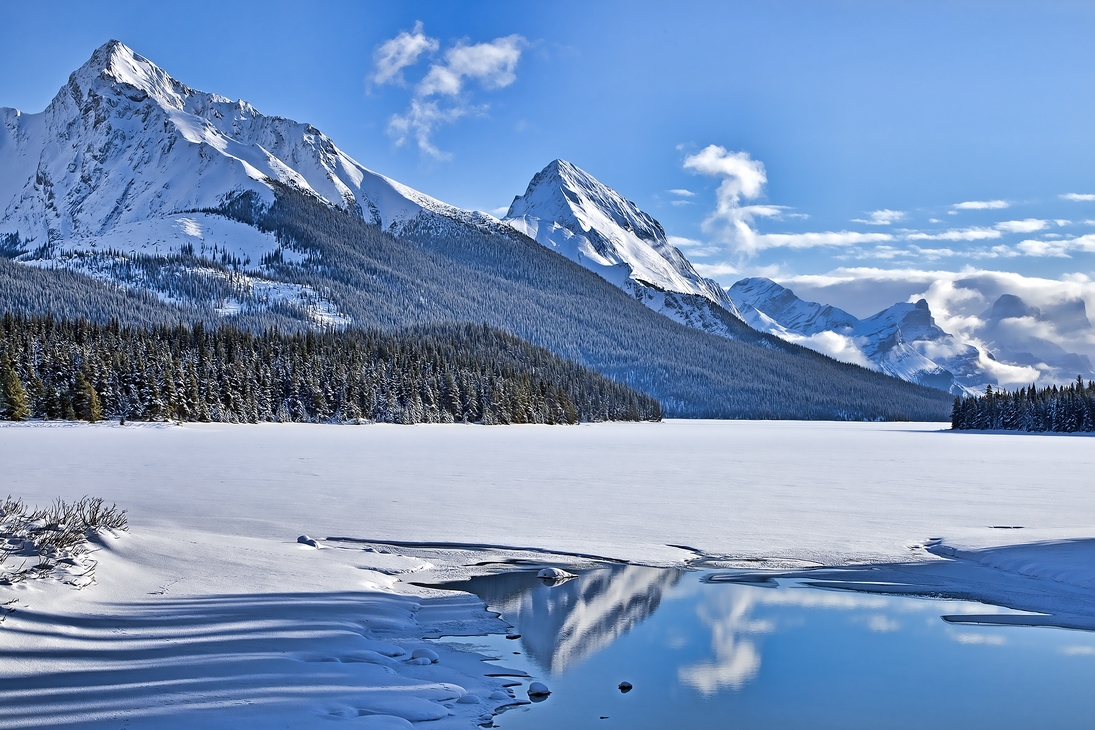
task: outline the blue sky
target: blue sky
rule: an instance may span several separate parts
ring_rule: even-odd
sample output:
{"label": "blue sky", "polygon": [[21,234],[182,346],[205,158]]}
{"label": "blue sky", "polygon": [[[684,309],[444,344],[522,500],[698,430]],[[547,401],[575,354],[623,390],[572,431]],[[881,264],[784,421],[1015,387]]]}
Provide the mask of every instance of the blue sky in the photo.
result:
{"label": "blue sky", "polygon": [[[1095,302],[1095,150],[1095,4],[1078,2],[836,2],[696,3],[586,2],[521,3],[300,2],[152,4],[8,3],[0,29],[0,104],[38,112],[99,44],[117,37],[190,86],[248,100],[262,111],[314,123],[364,165],[455,205],[493,211],[505,206],[547,162],[558,157],[573,161],[656,216],[702,269],[727,285],[744,275],[765,274],[859,314],[975,274],[1044,299],[1063,287]],[[385,76],[379,67],[387,43],[401,34],[404,66]]]}

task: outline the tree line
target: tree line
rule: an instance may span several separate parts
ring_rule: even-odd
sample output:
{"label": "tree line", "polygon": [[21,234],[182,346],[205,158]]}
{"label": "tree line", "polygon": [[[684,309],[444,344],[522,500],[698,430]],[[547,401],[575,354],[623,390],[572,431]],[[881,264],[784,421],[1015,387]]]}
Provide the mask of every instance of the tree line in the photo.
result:
{"label": "tree line", "polygon": [[580,421],[659,420],[663,414],[657,400],[487,325],[443,324],[392,331],[356,330],[284,333],[272,328],[257,334],[224,324],[135,327],[7,313],[0,321],[0,419],[25,419],[256,422],[298,422],[331,423],[370,421],[398,423],[575,423]]}
{"label": "tree line", "polygon": [[1084,382],[1081,376],[1076,381],[1066,386],[1051,385],[1040,389],[1033,385],[1012,391],[987,386],[984,395],[956,398],[953,405],[951,423],[954,430],[1009,430],[1035,432],[1089,432],[1095,430],[1095,381]]}

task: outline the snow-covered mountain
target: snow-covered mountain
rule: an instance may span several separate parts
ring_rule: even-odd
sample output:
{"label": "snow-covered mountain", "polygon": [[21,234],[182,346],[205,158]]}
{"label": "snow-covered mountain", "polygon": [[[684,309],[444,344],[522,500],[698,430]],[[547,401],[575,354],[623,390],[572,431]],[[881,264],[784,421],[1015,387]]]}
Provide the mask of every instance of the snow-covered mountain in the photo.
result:
{"label": "snow-covered mountain", "polygon": [[922,299],[914,303],[898,303],[870,317],[861,320],[838,308],[800,299],[791,290],[765,278],[748,278],[735,283],[728,291],[750,326],[850,362],[854,362],[902,379],[959,394],[973,394],[996,382],[980,364],[981,352],[977,347],[959,340],[936,325],[927,302]]}
{"label": "snow-covered mountain", "polygon": [[[78,69],[43,112],[31,114],[0,107],[0,246],[26,263],[73,268],[100,278],[110,278],[102,252],[163,257],[186,250],[254,266],[275,251],[281,261],[295,257],[273,237],[241,223],[205,213],[242,194],[253,194],[260,205],[273,202],[275,184],[289,185],[387,230],[396,230],[424,214],[474,225],[498,224],[488,216],[455,208],[363,167],[312,125],[260,113],[247,103],[192,89],[116,40],[97,49],[88,62]],[[332,314],[307,287],[286,286],[251,276],[239,279],[250,290],[307,304],[319,320],[332,321]]]}
{"label": "snow-covered mountain", "polygon": [[504,219],[505,223],[590,270],[628,292],[651,308],[687,325],[726,336],[734,337],[734,330],[726,325],[726,315],[742,318],[731,299],[717,283],[700,275],[682,253],[670,244],[660,223],[616,192],[570,162],[556,159],[534,176],[524,194],[515,198]]}
{"label": "snow-covered mountain", "polygon": [[70,76],[69,81],[41,114],[25,114],[11,108],[0,109],[0,167],[6,171],[0,182],[0,232],[16,232],[31,245],[104,236],[118,226],[220,205],[230,195],[251,190],[267,203],[273,199],[271,180],[308,191],[336,206],[386,228],[399,225],[425,209],[456,219],[483,216],[450,206],[365,168],[340,150],[314,126],[260,113],[249,103],[191,89],[118,41],[111,41],[96,50],[89,61]]}
{"label": "snow-covered mountain", "polygon": [[858,321],[855,317],[840,309],[799,299],[791,290],[781,286],[770,279],[757,277],[743,279],[735,283],[729,291],[729,296],[734,302],[746,322],[756,329],[782,336],[787,333],[808,336],[831,330],[838,331],[853,327]]}

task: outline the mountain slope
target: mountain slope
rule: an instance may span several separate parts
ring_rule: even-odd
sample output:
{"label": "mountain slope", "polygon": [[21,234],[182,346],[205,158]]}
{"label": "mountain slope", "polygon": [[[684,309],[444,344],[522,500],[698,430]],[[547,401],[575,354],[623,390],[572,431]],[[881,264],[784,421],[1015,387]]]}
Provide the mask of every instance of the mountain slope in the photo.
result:
{"label": "mountain slope", "polygon": [[[390,329],[445,321],[485,323],[507,331],[658,398],[670,416],[736,418],[946,419],[950,406],[949,396],[847,365],[752,330],[714,301],[710,291],[663,292],[665,307],[718,320],[734,340],[713,336],[663,317],[606,280],[492,218],[448,206],[359,166],[311,126],[256,113],[250,105],[191,90],[120,44],[111,43],[98,50],[43,113],[29,116],[7,109],[0,141],[0,229],[4,254],[39,270],[9,265],[27,306],[40,313],[78,310],[79,301],[55,301],[44,292],[59,267],[86,274],[79,289],[93,292],[104,310],[85,315],[101,321],[130,305],[142,321],[194,321],[216,315],[249,327],[357,326]],[[118,295],[132,291],[151,291],[160,300],[144,312],[139,298]]]}
{"label": "mountain slope", "polygon": [[681,252],[670,244],[660,223],[583,170],[566,161],[556,159],[534,176],[524,195],[515,198],[503,220],[508,225],[601,276],[653,309],[689,326],[732,337],[737,330],[727,326],[725,313],[716,314],[711,305],[738,319],[741,315],[723,289],[715,281],[701,277]]}

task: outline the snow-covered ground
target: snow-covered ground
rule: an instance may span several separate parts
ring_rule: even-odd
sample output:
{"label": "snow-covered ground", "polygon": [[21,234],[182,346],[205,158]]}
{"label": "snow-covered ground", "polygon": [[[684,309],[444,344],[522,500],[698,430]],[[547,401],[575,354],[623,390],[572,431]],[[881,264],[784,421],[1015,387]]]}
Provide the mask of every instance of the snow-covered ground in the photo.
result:
{"label": "snow-covered ground", "polygon": [[[953,433],[936,424],[670,421],[658,424],[606,424],[559,427],[227,425],[0,425],[1,490],[40,504],[91,493],[128,508],[131,530],[97,552],[96,584],[82,590],[41,580],[0,587],[0,604],[15,600],[0,629],[0,727],[47,726],[72,717],[104,722],[127,718],[143,725],[198,721],[207,726],[271,721],[298,728],[330,723],[359,727],[407,727],[396,719],[444,718],[430,727],[469,727],[506,701],[496,666],[434,644],[438,664],[407,661],[426,636],[504,630],[475,599],[438,595],[406,581],[467,575],[485,558],[466,545],[494,545],[493,556],[568,566],[565,555],[516,553],[515,548],[537,548],[655,564],[755,565],[760,567],[853,566],[823,575],[836,587],[862,588],[866,579],[944,588],[1020,609],[1068,612],[1067,625],[1083,626],[1095,587],[1095,439],[1083,436]],[[329,538],[465,544],[375,552],[383,546]],[[855,563],[916,563],[927,567],[889,567],[867,579]],[[321,550],[296,542],[303,533],[320,539]]]}

